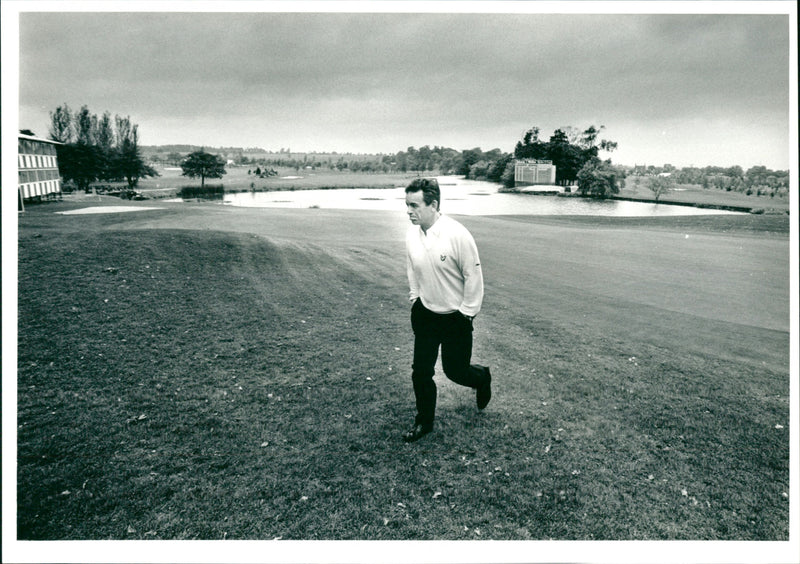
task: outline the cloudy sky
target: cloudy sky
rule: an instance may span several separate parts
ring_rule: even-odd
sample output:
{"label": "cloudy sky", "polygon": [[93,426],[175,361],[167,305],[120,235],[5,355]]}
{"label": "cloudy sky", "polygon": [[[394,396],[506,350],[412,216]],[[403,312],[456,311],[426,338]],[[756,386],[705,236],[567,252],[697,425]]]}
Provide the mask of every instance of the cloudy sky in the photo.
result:
{"label": "cloudy sky", "polygon": [[141,145],[180,143],[210,146],[260,147],[270,150],[394,153],[410,146],[439,145],[461,150],[476,147],[511,152],[526,130],[537,125],[546,139],[557,127],[605,126],[602,137],[618,142],[620,148],[609,156],[619,164],[651,164],[789,167],[790,75],[790,16],[785,14],[723,14],[709,15],[465,13],[462,9],[439,13],[421,9],[414,13],[328,13],[22,12],[19,18],[19,126],[47,136],[50,111],[65,103],[75,110],[86,104],[92,112],[126,115],[139,124]]}

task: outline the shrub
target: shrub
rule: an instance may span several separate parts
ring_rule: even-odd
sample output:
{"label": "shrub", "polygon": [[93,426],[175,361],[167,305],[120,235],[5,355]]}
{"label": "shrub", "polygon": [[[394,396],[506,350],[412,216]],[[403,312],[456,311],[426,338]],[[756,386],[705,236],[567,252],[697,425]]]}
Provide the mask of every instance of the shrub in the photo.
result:
{"label": "shrub", "polygon": [[610,161],[605,161],[595,158],[585,164],[579,172],[577,176],[579,192],[583,195],[589,195],[604,198],[619,193],[620,187],[623,181],[624,174],[610,163]]}
{"label": "shrub", "polygon": [[501,177],[501,181],[504,187],[509,188],[513,188],[515,185],[515,162],[511,159],[506,165]]}
{"label": "shrub", "polygon": [[221,197],[224,193],[224,187],[221,185],[208,185],[200,187],[196,186],[182,186],[179,194],[181,198],[186,198]]}

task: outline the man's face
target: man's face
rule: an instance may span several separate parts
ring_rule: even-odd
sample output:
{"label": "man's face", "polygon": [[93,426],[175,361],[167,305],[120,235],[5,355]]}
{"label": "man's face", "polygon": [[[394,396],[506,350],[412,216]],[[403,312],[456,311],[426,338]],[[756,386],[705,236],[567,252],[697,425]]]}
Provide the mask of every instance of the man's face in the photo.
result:
{"label": "man's face", "polygon": [[410,192],[406,194],[406,199],[407,213],[413,225],[421,225],[423,230],[429,229],[436,220],[438,209],[438,202],[434,200],[430,205],[425,203],[422,190],[415,192]]}

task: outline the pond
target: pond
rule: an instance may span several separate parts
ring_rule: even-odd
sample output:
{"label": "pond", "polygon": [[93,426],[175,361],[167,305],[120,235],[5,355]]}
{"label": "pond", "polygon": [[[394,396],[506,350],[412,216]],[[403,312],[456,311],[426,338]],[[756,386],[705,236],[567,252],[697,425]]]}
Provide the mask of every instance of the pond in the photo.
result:
{"label": "pond", "polygon": [[[627,217],[724,214],[742,213],[674,205],[610,200],[595,200],[580,198],[566,198],[553,195],[537,195],[498,192],[498,184],[465,179],[461,177],[439,176],[439,180],[442,197],[441,210],[446,213],[456,215],[583,215]],[[221,199],[222,204],[237,207],[274,207],[405,211],[405,193],[402,187],[383,189],[342,189],[228,193]]]}

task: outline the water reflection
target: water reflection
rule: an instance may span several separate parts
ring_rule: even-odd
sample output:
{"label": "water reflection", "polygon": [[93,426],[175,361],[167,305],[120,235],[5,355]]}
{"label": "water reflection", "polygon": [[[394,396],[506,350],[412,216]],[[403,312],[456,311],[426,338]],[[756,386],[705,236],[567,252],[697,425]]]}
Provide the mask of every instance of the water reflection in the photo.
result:
{"label": "water reflection", "polygon": [[222,193],[217,194],[211,194],[200,196],[184,197],[180,198],[180,201],[185,202],[219,202],[224,203],[225,199],[225,195]]}

